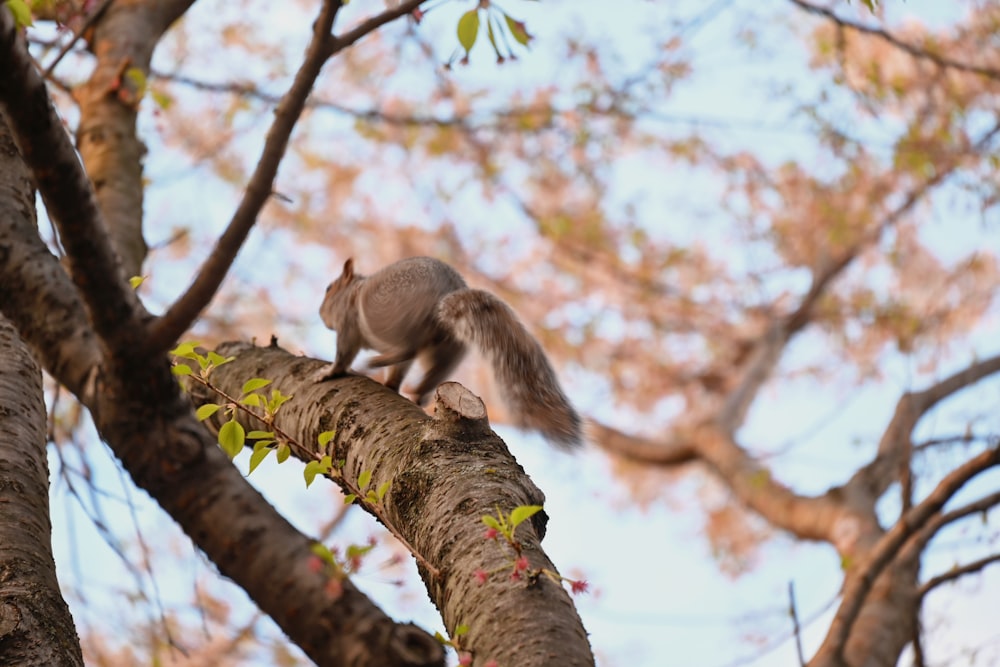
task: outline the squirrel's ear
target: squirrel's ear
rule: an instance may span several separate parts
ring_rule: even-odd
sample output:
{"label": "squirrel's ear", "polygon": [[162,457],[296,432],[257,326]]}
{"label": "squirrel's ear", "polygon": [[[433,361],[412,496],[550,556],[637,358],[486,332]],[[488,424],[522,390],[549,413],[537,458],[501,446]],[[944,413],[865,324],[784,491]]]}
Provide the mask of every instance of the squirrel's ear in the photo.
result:
{"label": "squirrel's ear", "polygon": [[345,261],[342,272],[342,277],[346,278],[350,278],[354,276],[353,263],[353,258],[350,258]]}

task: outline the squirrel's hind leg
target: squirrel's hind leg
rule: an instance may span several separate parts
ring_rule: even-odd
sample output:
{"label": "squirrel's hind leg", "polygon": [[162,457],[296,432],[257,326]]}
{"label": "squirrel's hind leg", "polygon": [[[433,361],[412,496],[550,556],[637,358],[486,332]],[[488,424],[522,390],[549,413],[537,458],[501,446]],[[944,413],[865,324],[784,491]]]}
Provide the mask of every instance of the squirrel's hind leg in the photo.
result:
{"label": "squirrel's hind leg", "polygon": [[420,406],[426,405],[430,393],[449,376],[463,358],[466,352],[466,346],[458,340],[449,338],[435,344],[434,346],[421,351],[420,356],[422,362],[427,371],[415,391],[415,402]]}

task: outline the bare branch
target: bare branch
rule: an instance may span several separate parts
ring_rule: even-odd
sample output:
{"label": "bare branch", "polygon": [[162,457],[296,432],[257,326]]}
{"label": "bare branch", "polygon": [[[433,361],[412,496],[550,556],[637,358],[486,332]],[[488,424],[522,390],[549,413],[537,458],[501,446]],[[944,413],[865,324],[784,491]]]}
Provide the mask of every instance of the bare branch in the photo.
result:
{"label": "bare branch", "polygon": [[943,584],[954,580],[966,575],[980,571],[989,565],[996,562],[1000,562],[1000,554],[994,554],[971,562],[964,565],[953,568],[947,572],[933,577],[924,583],[919,590],[919,595],[922,597],[926,596],[931,590]]}
{"label": "bare branch", "polygon": [[253,226],[262,208],[272,193],[274,180],[291,134],[304,108],[305,102],[322,68],[330,54],[330,32],[342,3],[335,0],[325,0],[313,28],[313,36],[307,49],[305,59],[298,71],[290,88],[275,111],[275,119],[266,138],[261,157],[247,186],[246,192],[229,224],[187,291],[176,300],[163,315],[150,324],[146,341],[147,350],[158,352],[165,351],[186,331],[214,296]]}
{"label": "bare branch", "polygon": [[665,443],[646,438],[626,434],[609,426],[592,421],[587,424],[587,439],[597,443],[607,451],[636,462],[666,466],[678,466],[698,459],[696,450],[689,442],[679,441]]}
{"label": "bare branch", "polygon": [[51,62],[46,68],[42,75],[44,79],[49,79],[52,75],[55,68],[62,59],[73,47],[81,37],[101,16],[113,0],[102,0],[100,4],[96,7],[76,29],[73,34],[70,40],[65,43]]}
{"label": "bare branch", "polygon": [[789,614],[793,623],[793,632],[800,666],[805,667],[806,663],[802,643],[801,630],[796,605],[794,589],[794,582],[789,581],[788,585],[789,607]]}
{"label": "bare branch", "polygon": [[361,38],[388,23],[400,17],[411,13],[427,0],[406,0],[398,5],[388,9],[364,21],[353,29],[339,36],[335,36],[329,44],[329,55],[331,56],[352,45]]}
{"label": "bare branch", "polygon": [[904,394],[897,403],[895,412],[880,441],[876,455],[871,462],[856,472],[844,487],[862,491],[876,497],[882,494],[895,478],[891,473],[898,464],[900,457],[910,445],[911,434],[919,421],[927,412],[941,401],[959,391],[995,373],[1000,372],[1000,354],[973,364],[920,392]]}
{"label": "bare branch", "polygon": [[840,17],[831,9],[815,5],[804,0],[789,0],[794,4],[807,12],[824,17],[842,28],[848,28],[860,33],[876,37],[919,59],[927,60],[941,67],[974,74],[995,80],[1000,80],[1000,70],[993,68],[966,63],[952,59],[901,39],[883,29],[863,24]]}

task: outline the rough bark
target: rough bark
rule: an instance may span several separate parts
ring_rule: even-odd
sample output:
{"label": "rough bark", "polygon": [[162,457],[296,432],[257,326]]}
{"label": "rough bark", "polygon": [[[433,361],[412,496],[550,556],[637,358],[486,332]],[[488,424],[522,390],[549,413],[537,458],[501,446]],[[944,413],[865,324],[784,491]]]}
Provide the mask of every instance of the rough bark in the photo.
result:
{"label": "rough bark", "polygon": [[[229,396],[238,397],[245,381],[257,377],[267,378],[284,394],[293,396],[279,411],[274,425],[308,450],[292,450],[305,461],[316,460],[326,454],[343,463],[342,476],[355,486],[362,471],[372,472],[370,489],[391,483],[381,504],[381,519],[415,549],[422,578],[449,631],[466,624],[470,631],[459,639],[462,649],[472,652],[476,666],[495,659],[499,665],[539,666],[557,664],[569,667],[595,664],[586,633],[565,589],[544,575],[511,581],[508,554],[499,543],[484,538],[483,516],[522,505],[541,504],[545,499],[489,427],[480,400],[452,382],[439,389],[434,419],[406,399],[367,378],[351,377],[316,384],[309,379],[322,363],[293,355],[277,347],[262,348],[243,343],[226,343],[215,350],[223,356],[236,356],[235,360],[212,371],[211,382]],[[540,547],[545,525],[544,514],[538,514],[519,528],[516,536],[523,545],[530,571],[557,571]],[[192,398],[197,404],[220,401],[220,396],[192,382]],[[263,423],[241,414],[237,417],[248,430],[265,428]],[[336,435],[325,448],[318,446],[318,434],[332,429]],[[495,572],[481,585],[476,579],[476,571]]]}
{"label": "rough bark", "polygon": [[[83,665],[83,660],[72,617],[59,589],[51,545],[51,525],[49,513],[44,404],[40,369],[10,322],[0,315],[0,663],[7,665]],[[0,180],[7,174],[0,168]]]}

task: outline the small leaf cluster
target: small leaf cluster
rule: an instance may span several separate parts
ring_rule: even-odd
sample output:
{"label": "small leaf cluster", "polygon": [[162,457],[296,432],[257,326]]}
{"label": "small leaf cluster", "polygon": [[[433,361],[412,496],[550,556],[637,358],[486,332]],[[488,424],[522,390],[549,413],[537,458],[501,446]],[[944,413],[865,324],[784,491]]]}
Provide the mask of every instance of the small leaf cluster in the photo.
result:
{"label": "small leaf cluster", "polygon": [[[189,342],[181,344],[170,353],[177,357],[197,362],[198,370],[197,376],[189,364],[178,362],[171,368],[175,375],[196,377],[214,391],[225,398],[224,402],[202,404],[196,411],[197,420],[204,421],[223,409],[230,418],[219,428],[218,441],[220,446],[231,459],[235,458],[245,446],[247,439],[255,441],[249,467],[249,473],[253,472],[271,451],[276,451],[277,462],[282,463],[289,458],[291,451],[289,441],[272,430],[252,430],[248,434],[236,418],[239,411],[243,410],[259,419],[269,426],[273,427],[275,416],[283,404],[292,398],[273,387],[269,396],[258,392],[271,384],[271,380],[264,378],[252,378],[244,383],[239,397],[231,398],[207,382],[214,368],[233,361],[236,357],[223,357],[212,350],[204,355],[197,351],[198,344]],[[257,407],[258,411],[252,411],[248,409]]]}
{"label": "small leaf cluster", "polygon": [[[370,505],[378,505],[382,500],[388,491],[391,485],[391,481],[384,482],[376,489],[369,489],[372,475],[372,471],[362,471],[359,476],[358,481],[358,488],[360,492],[364,494],[363,498],[366,503]],[[344,500],[345,504],[353,503],[359,496],[355,493],[349,493]]]}
{"label": "small leaf cluster", "polygon": [[[513,49],[514,42],[523,47],[528,47],[533,37],[528,33],[524,22],[514,19],[505,11],[490,1],[481,1],[477,7],[462,14],[457,24],[457,36],[461,49],[464,53],[459,62],[464,65],[468,64],[471,50],[478,40],[481,28],[485,23],[487,36],[497,59],[497,63],[502,63],[509,59],[516,60],[517,57]],[[459,54],[458,50],[447,64],[449,68]]]}
{"label": "small leaf cluster", "polygon": [[357,572],[363,563],[364,558],[376,547],[375,539],[371,539],[366,545],[351,544],[347,547],[344,557],[340,558],[336,547],[331,549],[318,542],[313,543],[310,548],[311,552],[324,564],[327,569],[328,574],[344,580],[349,574]]}
{"label": "small leaf cluster", "polygon": [[[214,369],[232,361],[235,357],[223,357],[214,351],[210,351],[205,355],[200,354],[196,349],[202,345],[198,342],[186,342],[180,344],[169,353],[173,356],[197,362],[199,369],[197,377],[207,380]],[[179,376],[195,376],[194,372],[190,365],[182,362],[176,362],[172,368],[173,374]]]}
{"label": "small leaf cluster", "polygon": [[500,537],[506,546],[505,553],[507,564],[489,572],[478,568],[472,575],[481,586],[487,582],[491,574],[510,569],[510,581],[518,581],[524,579],[530,584],[534,583],[543,575],[558,584],[568,583],[572,593],[582,593],[587,591],[588,585],[587,581],[570,579],[546,568],[530,569],[528,559],[523,553],[523,546],[515,537],[516,527],[541,510],[543,506],[533,505],[516,506],[508,515],[497,509],[496,516],[488,515],[482,517],[482,523],[488,527],[483,538],[500,543]]}

